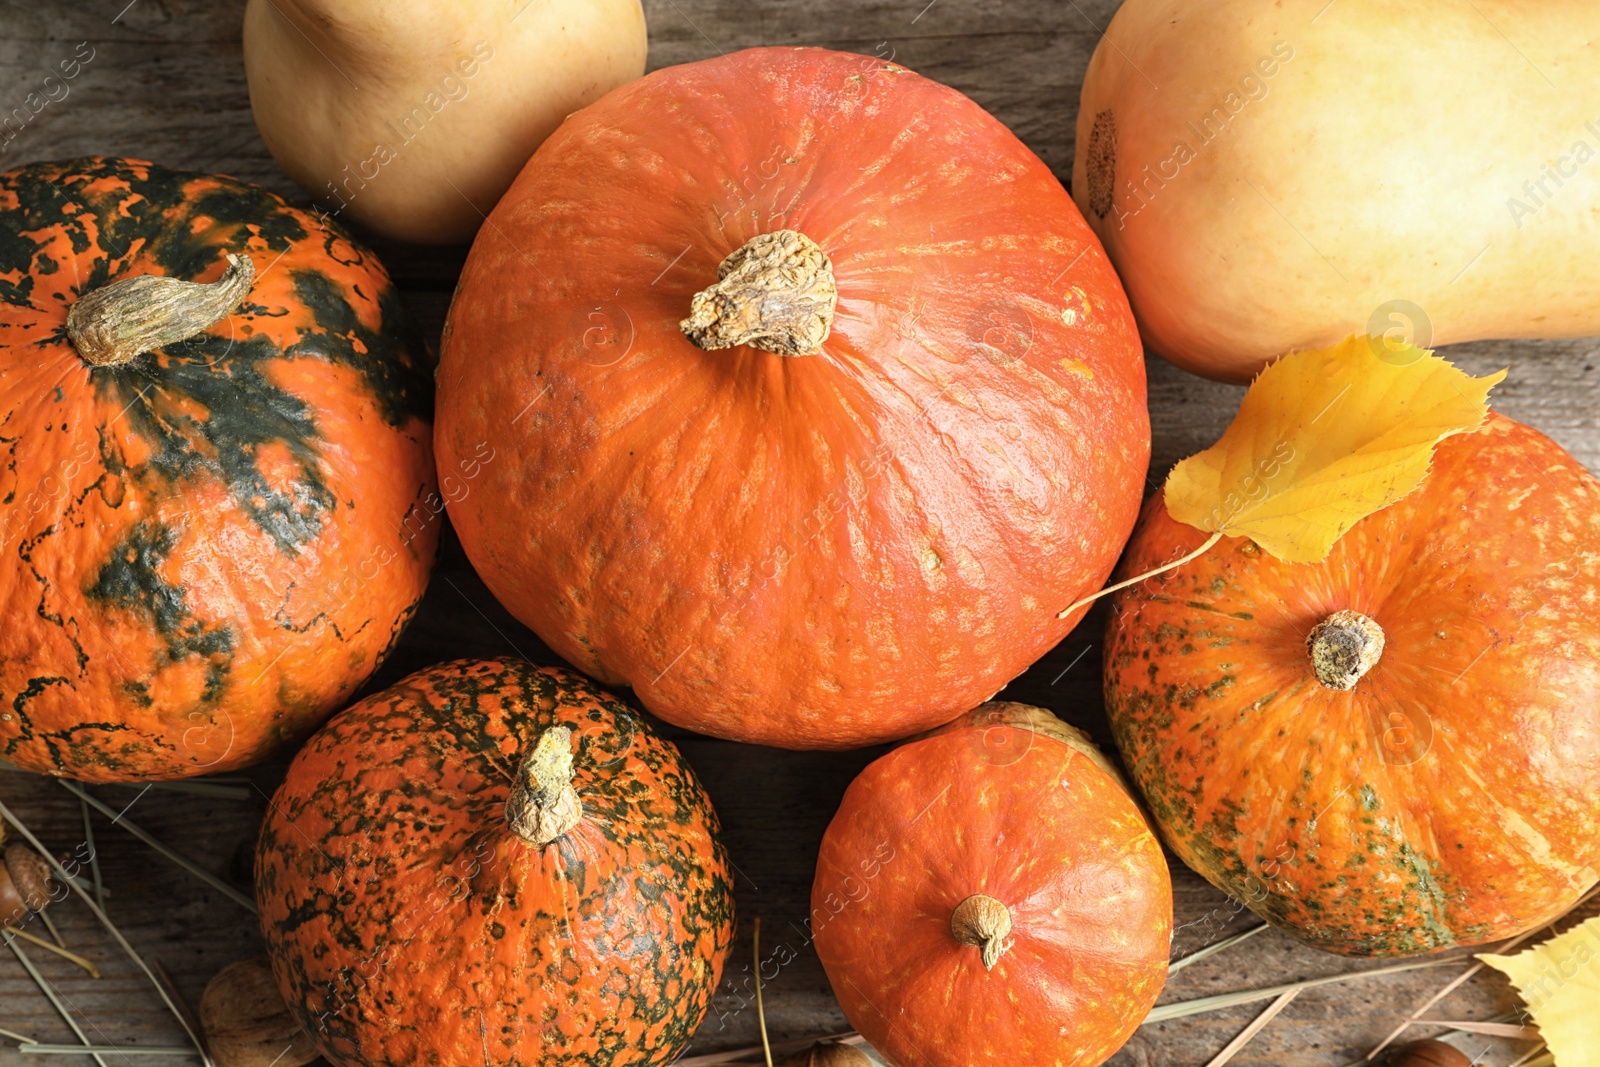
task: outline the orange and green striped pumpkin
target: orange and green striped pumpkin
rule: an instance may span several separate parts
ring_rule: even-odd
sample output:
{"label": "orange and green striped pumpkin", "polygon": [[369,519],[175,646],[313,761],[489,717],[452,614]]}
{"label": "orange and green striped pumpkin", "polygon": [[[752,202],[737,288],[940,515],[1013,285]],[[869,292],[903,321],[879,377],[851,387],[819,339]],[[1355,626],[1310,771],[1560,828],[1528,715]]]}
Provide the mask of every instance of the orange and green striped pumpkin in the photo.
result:
{"label": "orange and green striped pumpkin", "polygon": [[715,812],[690,766],[630,708],[574,673],[513,660],[448,662],[422,671],[336,715],[297,755],[265,821],[257,853],[257,892],[264,936],[284,999],[334,1067],[490,1064],[602,1067],[665,1065],[675,1060],[706,1012],[733,935],[731,876]]}
{"label": "orange and green striped pumpkin", "polygon": [[[0,175],[0,618],[0,758],[32,771],[93,781],[172,778],[239,767],[306,733],[357,689],[392,647],[423,593],[440,525],[430,440],[432,391],[429,359],[383,267],[340,228],[250,184],[131,160],[86,159],[29,165]],[[86,295],[142,274],[207,284],[223,273],[230,255],[253,266],[254,280],[236,308],[193,336],[96,365],[68,333],[69,311]]]}

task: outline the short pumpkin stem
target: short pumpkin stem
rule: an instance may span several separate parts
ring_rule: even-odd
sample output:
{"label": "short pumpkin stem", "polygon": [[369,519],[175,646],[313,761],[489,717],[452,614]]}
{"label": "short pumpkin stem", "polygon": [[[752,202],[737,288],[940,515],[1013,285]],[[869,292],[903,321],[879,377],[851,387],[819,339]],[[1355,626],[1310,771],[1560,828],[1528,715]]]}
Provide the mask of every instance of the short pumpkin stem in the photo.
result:
{"label": "short pumpkin stem", "polygon": [[1385,646],[1385,636],[1382,629],[1373,619],[1353,610],[1341,610],[1331,615],[1313,628],[1306,640],[1315,674],[1322,684],[1335,690],[1348,691],[1379,661]]}
{"label": "short pumpkin stem", "polygon": [[141,275],[123,279],[85,294],[70,308],[66,325],[68,335],[81,357],[94,366],[115,366],[127,363],[143,353],[196,336],[234,312],[249,294],[256,273],[249,255],[226,255],[229,265],[220,279],[213,283],[198,283],[156,275]]}
{"label": "short pumpkin stem", "polygon": [[522,762],[505,808],[507,822],[512,831],[525,840],[539,846],[550,844],[571,830],[582,818],[582,803],[573,785],[573,762],[571,748],[571,731],[565,727],[552,727],[544,732]]}
{"label": "short pumpkin stem", "polygon": [[997,899],[983,894],[975,894],[965,899],[954,909],[951,919],[951,932],[960,944],[980,947],[982,963],[986,970],[992,970],[1001,956],[1009,947],[1008,938],[1012,930],[1012,919],[1008,908]]}
{"label": "short pumpkin stem", "polygon": [[837,289],[830,259],[820,246],[798,231],[781,230],[756,236],[725,259],[718,268],[719,282],[694,296],[689,317],[679,327],[691,342],[705,351],[746,345],[785,356],[817,355],[830,333],[837,305]]}

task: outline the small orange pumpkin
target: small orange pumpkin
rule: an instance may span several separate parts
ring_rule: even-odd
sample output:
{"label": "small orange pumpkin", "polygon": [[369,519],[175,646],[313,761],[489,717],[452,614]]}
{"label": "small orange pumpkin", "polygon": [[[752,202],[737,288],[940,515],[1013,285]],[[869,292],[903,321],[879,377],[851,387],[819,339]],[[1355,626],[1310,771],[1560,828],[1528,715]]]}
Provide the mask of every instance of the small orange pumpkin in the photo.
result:
{"label": "small orange pumpkin", "polygon": [[984,706],[929,736],[903,745],[869,766],[849,788],[824,838],[812,892],[812,926],[816,948],[847,1019],[897,1067],[970,1067],[975,1064],[1015,1063],[1041,1067],[1095,1067],[1123,1045],[1146,1016],[1166,981],[1172,923],[1171,879],[1159,844],[1114,767],[1078,732],[1042,709],[1001,702]]}

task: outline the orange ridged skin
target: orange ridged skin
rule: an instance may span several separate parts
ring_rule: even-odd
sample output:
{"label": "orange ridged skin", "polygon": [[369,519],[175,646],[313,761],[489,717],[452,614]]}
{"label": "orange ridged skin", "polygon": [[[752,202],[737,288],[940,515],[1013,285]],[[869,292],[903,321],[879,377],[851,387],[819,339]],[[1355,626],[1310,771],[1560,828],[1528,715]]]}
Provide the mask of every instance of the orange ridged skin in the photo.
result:
{"label": "orange ridged skin", "polygon": [[[1013,705],[993,703],[929,737],[909,742],[870,765],[849,788],[822,842],[811,901],[816,949],[847,1019],[896,1067],[958,1067],[1006,1063],[1045,1067],[1096,1067],[1122,1046],[1146,1017],[1165,982],[1172,929],[1172,886],[1161,846],[1123,784],[1077,747],[1044,732],[1015,725],[1012,711],[1047,714]],[[1011,943],[987,972],[978,948],[958,942],[950,930],[953,911],[974,893],[990,896],[1010,910]]]}
{"label": "orange ridged skin", "polygon": [[[88,159],[23,167],[0,175],[0,617],[0,757],[29,770],[94,782],[169,778],[238,768],[307,733],[361,684],[392,647],[423,593],[439,527],[429,423],[431,392],[428,357],[382,265],[344,234],[264,190],[224,177],[178,172],[134,160]],[[68,310],[82,293],[128,276],[151,273],[210,283],[221,275],[226,252],[248,255],[256,267],[255,285],[239,309],[196,338],[141,355],[123,366],[90,367],[63,332]]]}
{"label": "orange ridged skin", "polygon": [[[1276,562],[1245,539],[1226,538],[1199,559],[1117,595],[1108,631],[1105,676],[1107,703],[1119,748],[1171,846],[1194,870],[1310,946],[1355,956],[1401,956],[1496,940],[1544,925],[1568,910],[1600,873],[1600,483],[1550,439],[1493,413],[1478,432],[1445,439],[1420,490],[1352,527],[1321,564]],[[1386,632],[1379,662],[1346,693],[1323,686],[1313,672],[1305,639],[1314,625],[1343,608],[1369,615]],[[1134,575],[1196,548],[1206,535],[1170,518],[1158,495],[1148,506],[1122,568]]]}
{"label": "orange ridged skin", "polygon": [[[701,1020],[718,982],[733,933],[731,876],[715,813],[691,768],[628,707],[574,673],[508,660],[450,662],[424,670],[336,715],[297,755],[264,823],[256,865],[262,929],[281,991],[300,1023],[335,1067],[665,1066],[678,1055]],[[584,816],[566,834],[543,848],[519,837],[506,824],[505,804],[522,755],[549,728],[560,724],[572,730],[574,782]]]}
{"label": "orange ridged skin", "polygon": [[[435,445],[445,470],[486,437],[514,458],[487,471],[484,491],[450,503],[452,521],[473,564],[498,599],[569,662],[610,685],[630,684],[647,707],[671,722],[721,737],[793,748],[850,748],[932,728],[989,697],[1063,638],[1081,615],[1061,621],[1056,612],[1102,584],[1136,518],[1150,446],[1142,350],[1115,272],[1059,182],[1024,145],[965,96],[888,62],[814,49],[764,48],[657,71],[572,116],[538,151],[480,232],[462,276],[443,339]],[[717,281],[719,264],[756,234],[800,230],[831,257],[840,299],[821,353],[790,358],[748,347],[702,352],[679,332],[694,294]]]}

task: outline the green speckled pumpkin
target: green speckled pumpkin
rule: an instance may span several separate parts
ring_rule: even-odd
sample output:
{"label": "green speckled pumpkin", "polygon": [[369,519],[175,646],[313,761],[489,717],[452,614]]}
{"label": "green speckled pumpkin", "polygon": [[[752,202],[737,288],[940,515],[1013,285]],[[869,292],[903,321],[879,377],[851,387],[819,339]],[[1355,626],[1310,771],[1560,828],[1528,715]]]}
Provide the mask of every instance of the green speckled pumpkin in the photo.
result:
{"label": "green speckled pumpkin", "polygon": [[[306,733],[355,691],[393,646],[424,590],[440,524],[430,440],[432,381],[426,353],[383,267],[338,227],[247,183],[128,160],[89,159],[27,166],[0,175],[0,619],[0,757],[29,770],[95,781],[171,778],[239,767]],[[190,329],[153,333],[168,339],[109,354],[84,345],[99,329],[68,333],[96,301],[142,275],[200,294],[241,281],[232,298]]]}
{"label": "green speckled pumpkin", "polygon": [[[1226,538],[1197,559],[1117,594],[1107,636],[1105,678],[1108,713],[1125,762],[1175,853],[1213,883],[1308,945],[1353,956],[1405,956],[1505,938],[1553,922],[1600,878],[1600,482],[1549,438],[1493,413],[1479,430],[1442,441],[1427,479],[1413,495],[1356,523],[1320,564],[1283,564],[1242,538]],[[1148,504],[1123,564],[1136,575],[1192,551],[1207,535],[1172,519],[1159,495]]]}
{"label": "green speckled pumpkin", "polygon": [[716,988],[733,933],[731,878],[712,805],[689,766],[628,707],[573,673],[508,660],[452,662],[422,671],[336,715],[297,755],[264,823],[257,856],[257,890],[264,934],[281,991],[302,1024],[335,1067],[449,1067],[526,1064],[615,1067],[669,1064],[689,1041]]}

